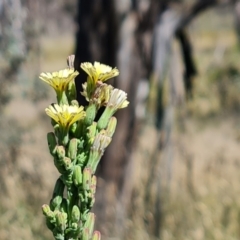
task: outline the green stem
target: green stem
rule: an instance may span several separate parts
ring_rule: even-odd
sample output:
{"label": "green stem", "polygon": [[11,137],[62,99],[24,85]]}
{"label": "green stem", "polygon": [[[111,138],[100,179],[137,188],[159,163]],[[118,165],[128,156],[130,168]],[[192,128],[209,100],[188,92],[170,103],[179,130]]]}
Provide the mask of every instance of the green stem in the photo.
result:
{"label": "green stem", "polygon": [[62,92],[57,92],[57,101],[59,105],[64,105],[64,104],[68,105],[69,104],[67,96],[65,92],[66,91],[60,91]]}

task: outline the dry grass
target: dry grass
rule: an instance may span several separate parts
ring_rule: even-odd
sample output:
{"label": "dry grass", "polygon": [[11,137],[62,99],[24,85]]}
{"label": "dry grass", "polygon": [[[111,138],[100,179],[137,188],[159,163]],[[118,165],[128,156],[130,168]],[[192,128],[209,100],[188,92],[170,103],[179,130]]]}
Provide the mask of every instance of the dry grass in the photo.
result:
{"label": "dry grass", "polygon": [[[240,69],[239,65],[240,53],[237,47],[237,40],[233,28],[233,16],[222,11],[218,16],[215,11],[209,11],[193,23],[190,27],[190,32],[194,47],[199,74],[195,79],[193,100],[175,110],[174,126],[172,126],[169,138],[165,140],[166,146],[159,152],[154,145],[158,136],[151,125],[145,126],[139,141],[139,146],[135,155],[135,185],[133,199],[134,203],[131,212],[131,220],[128,227],[129,234],[127,239],[155,239],[154,235],[160,235],[162,240],[222,240],[227,239],[236,240],[240,238],[240,177],[239,173],[240,169],[239,133],[240,127],[239,121],[240,91]],[[150,173],[145,170],[155,163],[154,169]],[[167,133],[162,132],[160,136],[166,138]],[[146,199],[146,190],[149,186],[148,195]],[[150,181],[158,179],[158,183]]]}

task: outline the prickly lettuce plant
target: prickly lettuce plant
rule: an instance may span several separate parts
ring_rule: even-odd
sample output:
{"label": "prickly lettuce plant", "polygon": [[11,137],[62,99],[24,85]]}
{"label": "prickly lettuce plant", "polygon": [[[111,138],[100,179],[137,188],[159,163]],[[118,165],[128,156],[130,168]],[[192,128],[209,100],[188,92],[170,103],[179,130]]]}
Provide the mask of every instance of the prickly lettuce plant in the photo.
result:
{"label": "prickly lettuce plant", "polygon": [[[60,175],[56,182],[50,203],[42,205],[42,211],[46,218],[47,227],[52,231],[53,235],[56,240],[100,240],[101,236],[100,231],[94,231],[95,214],[91,212],[95,199],[97,179],[95,173],[99,162],[105,150],[111,141],[117,124],[117,119],[113,116],[118,109],[125,108],[129,103],[125,92],[105,83],[105,81],[119,75],[119,70],[97,62],[93,64],[87,62],[81,64],[81,68],[86,72],[88,76],[83,86],[83,90],[82,94],[88,102],[88,106],[79,106],[76,97],[75,78],[79,73],[73,69],[74,56],[73,55],[68,58],[68,68],[57,72],[40,74],[40,79],[47,83],[55,90],[57,102],[51,105],[45,109],[46,114],[50,117],[53,128],[53,132],[47,133],[47,139],[50,153],[53,158],[53,162]],[[100,107],[106,107],[99,119],[95,121],[96,116]]]}

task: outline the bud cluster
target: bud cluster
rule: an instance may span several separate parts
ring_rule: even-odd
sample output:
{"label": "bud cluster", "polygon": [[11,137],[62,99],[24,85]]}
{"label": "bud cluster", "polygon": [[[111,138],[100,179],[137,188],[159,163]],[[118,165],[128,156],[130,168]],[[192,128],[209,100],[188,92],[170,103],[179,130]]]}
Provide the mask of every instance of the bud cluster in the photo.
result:
{"label": "bud cluster", "polygon": [[[97,183],[97,179],[95,173],[100,160],[111,141],[117,124],[117,119],[113,116],[118,109],[127,107],[128,103],[126,93],[105,83],[105,81],[118,75],[119,71],[103,64],[96,62],[92,65],[91,63],[82,63],[81,67],[88,75],[87,80],[83,85],[83,92],[81,93],[89,103],[87,106],[79,106],[76,97],[75,77],[79,74],[73,68],[74,55],[68,57],[69,68],[58,72],[48,73],[42,73],[39,78],[49,84],[56,92],[57,103],[51,105],[45,109],[46,113],[51,119],[53,131],[47,134],[48,145],[50,154],[52,155],[54,164],[60,175],[56,183],[49,205],[45,204],[42,207],[43,214],[45,214],[47,227],[51,230],[56,240],[64,240],[68,239],[77,240],[100,240],[101,236],[100,231],[94,231],[95,215],[90,211],[95,201],[95,195]],[[96,121],[96,116],[100,107],[106,107],[98,121]]]}

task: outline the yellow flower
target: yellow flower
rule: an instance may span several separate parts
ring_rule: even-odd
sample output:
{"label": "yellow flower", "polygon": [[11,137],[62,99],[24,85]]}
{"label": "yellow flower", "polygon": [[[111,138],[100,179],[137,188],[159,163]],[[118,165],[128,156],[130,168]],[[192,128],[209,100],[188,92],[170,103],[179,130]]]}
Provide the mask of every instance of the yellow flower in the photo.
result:
{"label": "yellow flower", "polygon": [[54,88],[54,89],[57,93],[65,91],[67,88],[69,83],[74,80],[74,79],[79,73],[73,69],[65,69],[57,72],[49,73],[41,73],[39,77],[42,80]]}
{"label": "yellow flower", "polygon": [[108,101],[109,101],[111,90],[112,92],[113,87],[110,85],[108,85],[105,83],[98,82],[96,85],[95,91],[92,94],[91,99],[89,99],[87,91],[87,83],[85,83],[82,85],[83,89],[83,92],[80,93],[86,98],[86,100],[91,102],[92,103],[96,104],[99,109],[102,106],[106,106]]}
{"label": "yellow flower", "polygon": [[74,106],[53,104],[54,105],[51,105],[47,108],[45,110],[46,114],[50,117],[56,122],[63,128],[68,128],[74,123],[79,120],[84,118],[85,117],[85,113],[82,106],[79,107],[75,105]]}
{"label": "yellow flower", "polygon": [[102,64],[98,62],[94,62],[94,65],[92,65],[92,63],[87,62],[81,64],[81,68],[85,71],[95,84],[96,84],[97,81],[101,81],[103,82],[109,79],[119,75],[119,71],[117,68],[111,69],[113,68],[107,65],[103,64]]}

